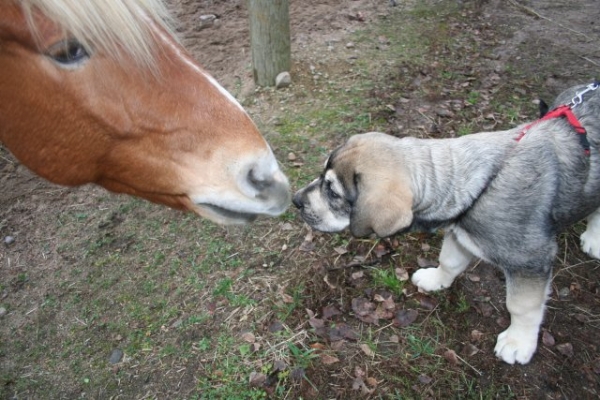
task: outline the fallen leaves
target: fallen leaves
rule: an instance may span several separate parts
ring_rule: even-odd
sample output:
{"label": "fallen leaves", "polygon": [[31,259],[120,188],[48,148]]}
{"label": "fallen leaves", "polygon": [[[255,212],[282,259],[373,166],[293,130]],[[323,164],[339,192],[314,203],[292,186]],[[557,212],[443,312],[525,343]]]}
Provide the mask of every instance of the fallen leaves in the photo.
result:
{"label": "fallen leaves", "polygon": [[310,252],[314,250],[315,249],[315,245],[313,241],[314,237],[313,231],[309,230],[303,241],[299,247],[299,250],[305,252]]}
{"label": "fallen leaves", "polygon": [[362,395],[367,395],[372,394],[379,383],[376,379],[372,377],[368,377],[367,375],[361,367],[357,366],[354,372],[354,377],[352,387],[354,391],[360,391]]}
{"label": "fallen leaves", "polygon": [[406,310],[401,310],[397,312],[393,322],[396,327],[404,328],[412,324],[416,320],[418,316],[418,312],[415,310],[410,309]]}
{"label": "fallen leaves", "polygon": [[363,297],[352,299],[351,307],[356,317],[362,321],[367,323],[374,324],[378,325],[378,317],[375,312],[377,306],[372,302]]}
{"label": "fallen leaves", "polygon": [[364,343],[359,346],[360,348],[363,352],[365,354],[369,357],[374,357],[375,355],[375,353],[368,344]]}

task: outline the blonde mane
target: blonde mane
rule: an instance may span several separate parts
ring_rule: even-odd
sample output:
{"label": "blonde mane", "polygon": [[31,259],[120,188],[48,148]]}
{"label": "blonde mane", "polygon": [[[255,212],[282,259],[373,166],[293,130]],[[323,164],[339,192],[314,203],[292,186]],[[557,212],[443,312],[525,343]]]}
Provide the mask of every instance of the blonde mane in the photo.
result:
{"label": "blonde mane", "polygon": [[63,27],[67,32],[78,40],[91,52],[99,50],[108,56],[117,60],[127,57],[133,58],[137,63],[151,68],[154,64],[156,38],[150,27],[150,20],[154,20],[169,36],[174,37],[170,25],[171,20],[165,5],[161,0],[18,0],[28,20],[34,35],[36,31],[33,15],[38,11]]}

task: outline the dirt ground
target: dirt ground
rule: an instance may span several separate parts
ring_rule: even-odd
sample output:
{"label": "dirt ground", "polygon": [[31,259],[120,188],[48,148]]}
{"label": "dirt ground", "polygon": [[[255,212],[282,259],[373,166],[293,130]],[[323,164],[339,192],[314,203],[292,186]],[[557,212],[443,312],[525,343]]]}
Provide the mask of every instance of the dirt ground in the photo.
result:
{"label": "dirt ground", "polygon": [[[538,351],[530,366],[507,366],[493,357],[494,336],[505,324],[502,277],[495,270],[478,265],[471,269],[469,279],[458,279],[454,287],[444,295],[449,303],[465,300],[470,304],[469,311],[459,313],[452,307],[441,310],[421,303],[422,308],[445,323],[445,328],[463,332],[452,345],[464,362],[439,364],[439,370],[463,369],[487,398],[530,398],[575,399],[600,397],[600,263],[589,259],[579,249],[576,234],[583,229],[578,225],[562,236],[553,289]],[[55,236],[54,228],[63,215],[75,215],[63,223],[76,225],[88,206],[117,208],[116,220],[101,221],[103,232],[119,227],[122,210],[130,205],[129,200],[111,196],[95,186],[72,189],[55,186],[32,175],[4,149],[0,147],[0,239],[15,237],[11,245],[0,243],[0,305],[9,313],[0,316],[0,377],[6,398],[39,398],[40,388],[17,387],[15,375],[27,375],[31,365],[15,365],[13,354],[28,351],[15,338],[27,331],[43,341],[42,325],[53,324],[61,331],[60,314],[69,312],[60,308],[50,321],[32,319],[38,306],[71,290],[60,283],[81,252],[70,254],[66,249],[86,233],[74,231],[73,237]],[[496,93],[521,95],[526,92],[529,100],[537,95],[549,101],[564,88],[600,77],[600,8],[597,0],[510,0],[457,1],[465,10],[461,21],[450,21],[442,36],[470,32],[474,38],[475,47],[452,49],[440,47],[435,57],[454,57],[463,53],[461,79],[489,96],[476,101],[489,104]],[[280,104],[269,103],[256,94],[252,81],[246,2],[239,0],[169,0],[183,44],[224,86],[237,96],[261,124],[283,116]],[[346,45],[351,35],[391,13],[415,6],[401,0],[394,6],[387,0],[291,0],[293,79],[299,82],[311,81],[315,68],[328,72],[328,66],[346,62],[350,56],[360,58],[360,50]],[[459,120],[448,120],[444,109],[457,113],[436,82],[435,60],[430,68],[416,71],[400,64],[396,74],[370,92],[369,96],[382,104],[399,104],[409,97],[417,110],[430,110],[435,117],[424,116],[428,113],[397,110],[393,114],[383,113],[388,133],[440,137],[457,135]],[[304,286],[313,299],[303,307],[318,311],[346,297],[334,321],[357,327],[356,308],[349,306],[356,293],[364,290],[356,269],[329,270],[323,266],[335,264],[339,256],[331,249],[323,253],[307,251],[314,269],[306,273]],[[302,387],[294,398],[404,398],[401,394],[391,397],[395,387],[391,377],[380,391],[352,389],[343,373],[321,364],[307,368],[307,375],[318,390]],[[373,264],[386,265],[399,253],[435,260],[435,253],[424,249],[419,235],[385,241]],[[149,377],[137,392],[88,391],[90,398],[151,398],[172,392],[146,387]],[[500,110],[495,118],[489,118],[485,106],[477,104],[470,112],[481,127],[496,127],[509,122]],[[129,219],[175,218],[176,212],[153,206],[138,208]],[[386,376],[416,373],[400,367],[392,355],[371,365]],[[414,391],[422,398],[437,398],[440,393],[426,389],[437,373],[431,370],[421,375]],[[179,382],[177,398],[186,398],[198,382],[186,375]],[[307,232],[297,217],[293,222],[295,233],[290,245],[301,246]],[[216,14],[215,25],[200,30],[200,15]],[[110,243],[115,250],[126,252],[134,238]],[[61,398],[85,397],[83,389],[68,389]],[[355,254],[368,253],[358,241],[350,245]],[[48,360],[47,373],[61,374]],[[286,149],[275,149],[279,158],[289,157]],[[392,93],[399,84],[407,90],[402,93]],[[468,397],[455,391],[447,397]],[[486,332],[485,339],[480,339],[476,332]],[[285,105],[293,108],[294,96]],[[61,378],[44,377],[52,383]],[[334,136],[329,145],[339,144]],[[76,352],[64,357],[78,358]],[[355,384],[359,374],[353,369]],[[447,352],[440,350],[441,361]],[[417,267],[413,261],[408,272]],[[333,67],[329,73],[340,73]]]}

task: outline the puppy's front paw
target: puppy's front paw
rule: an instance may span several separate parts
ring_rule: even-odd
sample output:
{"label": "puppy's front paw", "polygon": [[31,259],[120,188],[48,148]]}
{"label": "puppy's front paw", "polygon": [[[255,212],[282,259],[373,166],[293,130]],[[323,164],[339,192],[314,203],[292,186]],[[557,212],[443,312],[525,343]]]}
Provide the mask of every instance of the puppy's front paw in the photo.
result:
{"label": "puppy's front paw", "polygon": [[495,354],[505,362],[512,365],[515,361],[521,364],[527,364],[531,359],[537,347],[538,332],[540,328],[522,327],[511,326],[499,335],[495,349]]}
{"label": "puppy's front paw", "polygon": [[600,260],[600,236],[592,230],[588,229],[580,236],[581,246],[582,250],[590,256]]}
{"label": "puppy's front paw", "polygon": [[449,287],[453,283],[453,278],[438,267],[439,268],[423,268],[418,270],[413,274],[411,279],[413,284],[414,284],[426,292],[435,291]]}

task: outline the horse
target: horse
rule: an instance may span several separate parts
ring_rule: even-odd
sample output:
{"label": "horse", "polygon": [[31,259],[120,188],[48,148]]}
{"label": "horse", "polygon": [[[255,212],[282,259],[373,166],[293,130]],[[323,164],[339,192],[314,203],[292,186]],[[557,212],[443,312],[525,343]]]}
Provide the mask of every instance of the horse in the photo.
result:
{"label": "horse", "polygon": [[162,0],[2,0],[0,4],[0,142],[24,165],[40,176],[55,183],[68,186],[96,183],[110,191],[135,196],[176,209],[191,211],[220,224],[240,224],[252,221],[259,215],[278,216],[287,209],[291,197],[288,179],[281,170],[272,150],[246,111],[181,45],[174,34],[168,10]]}

